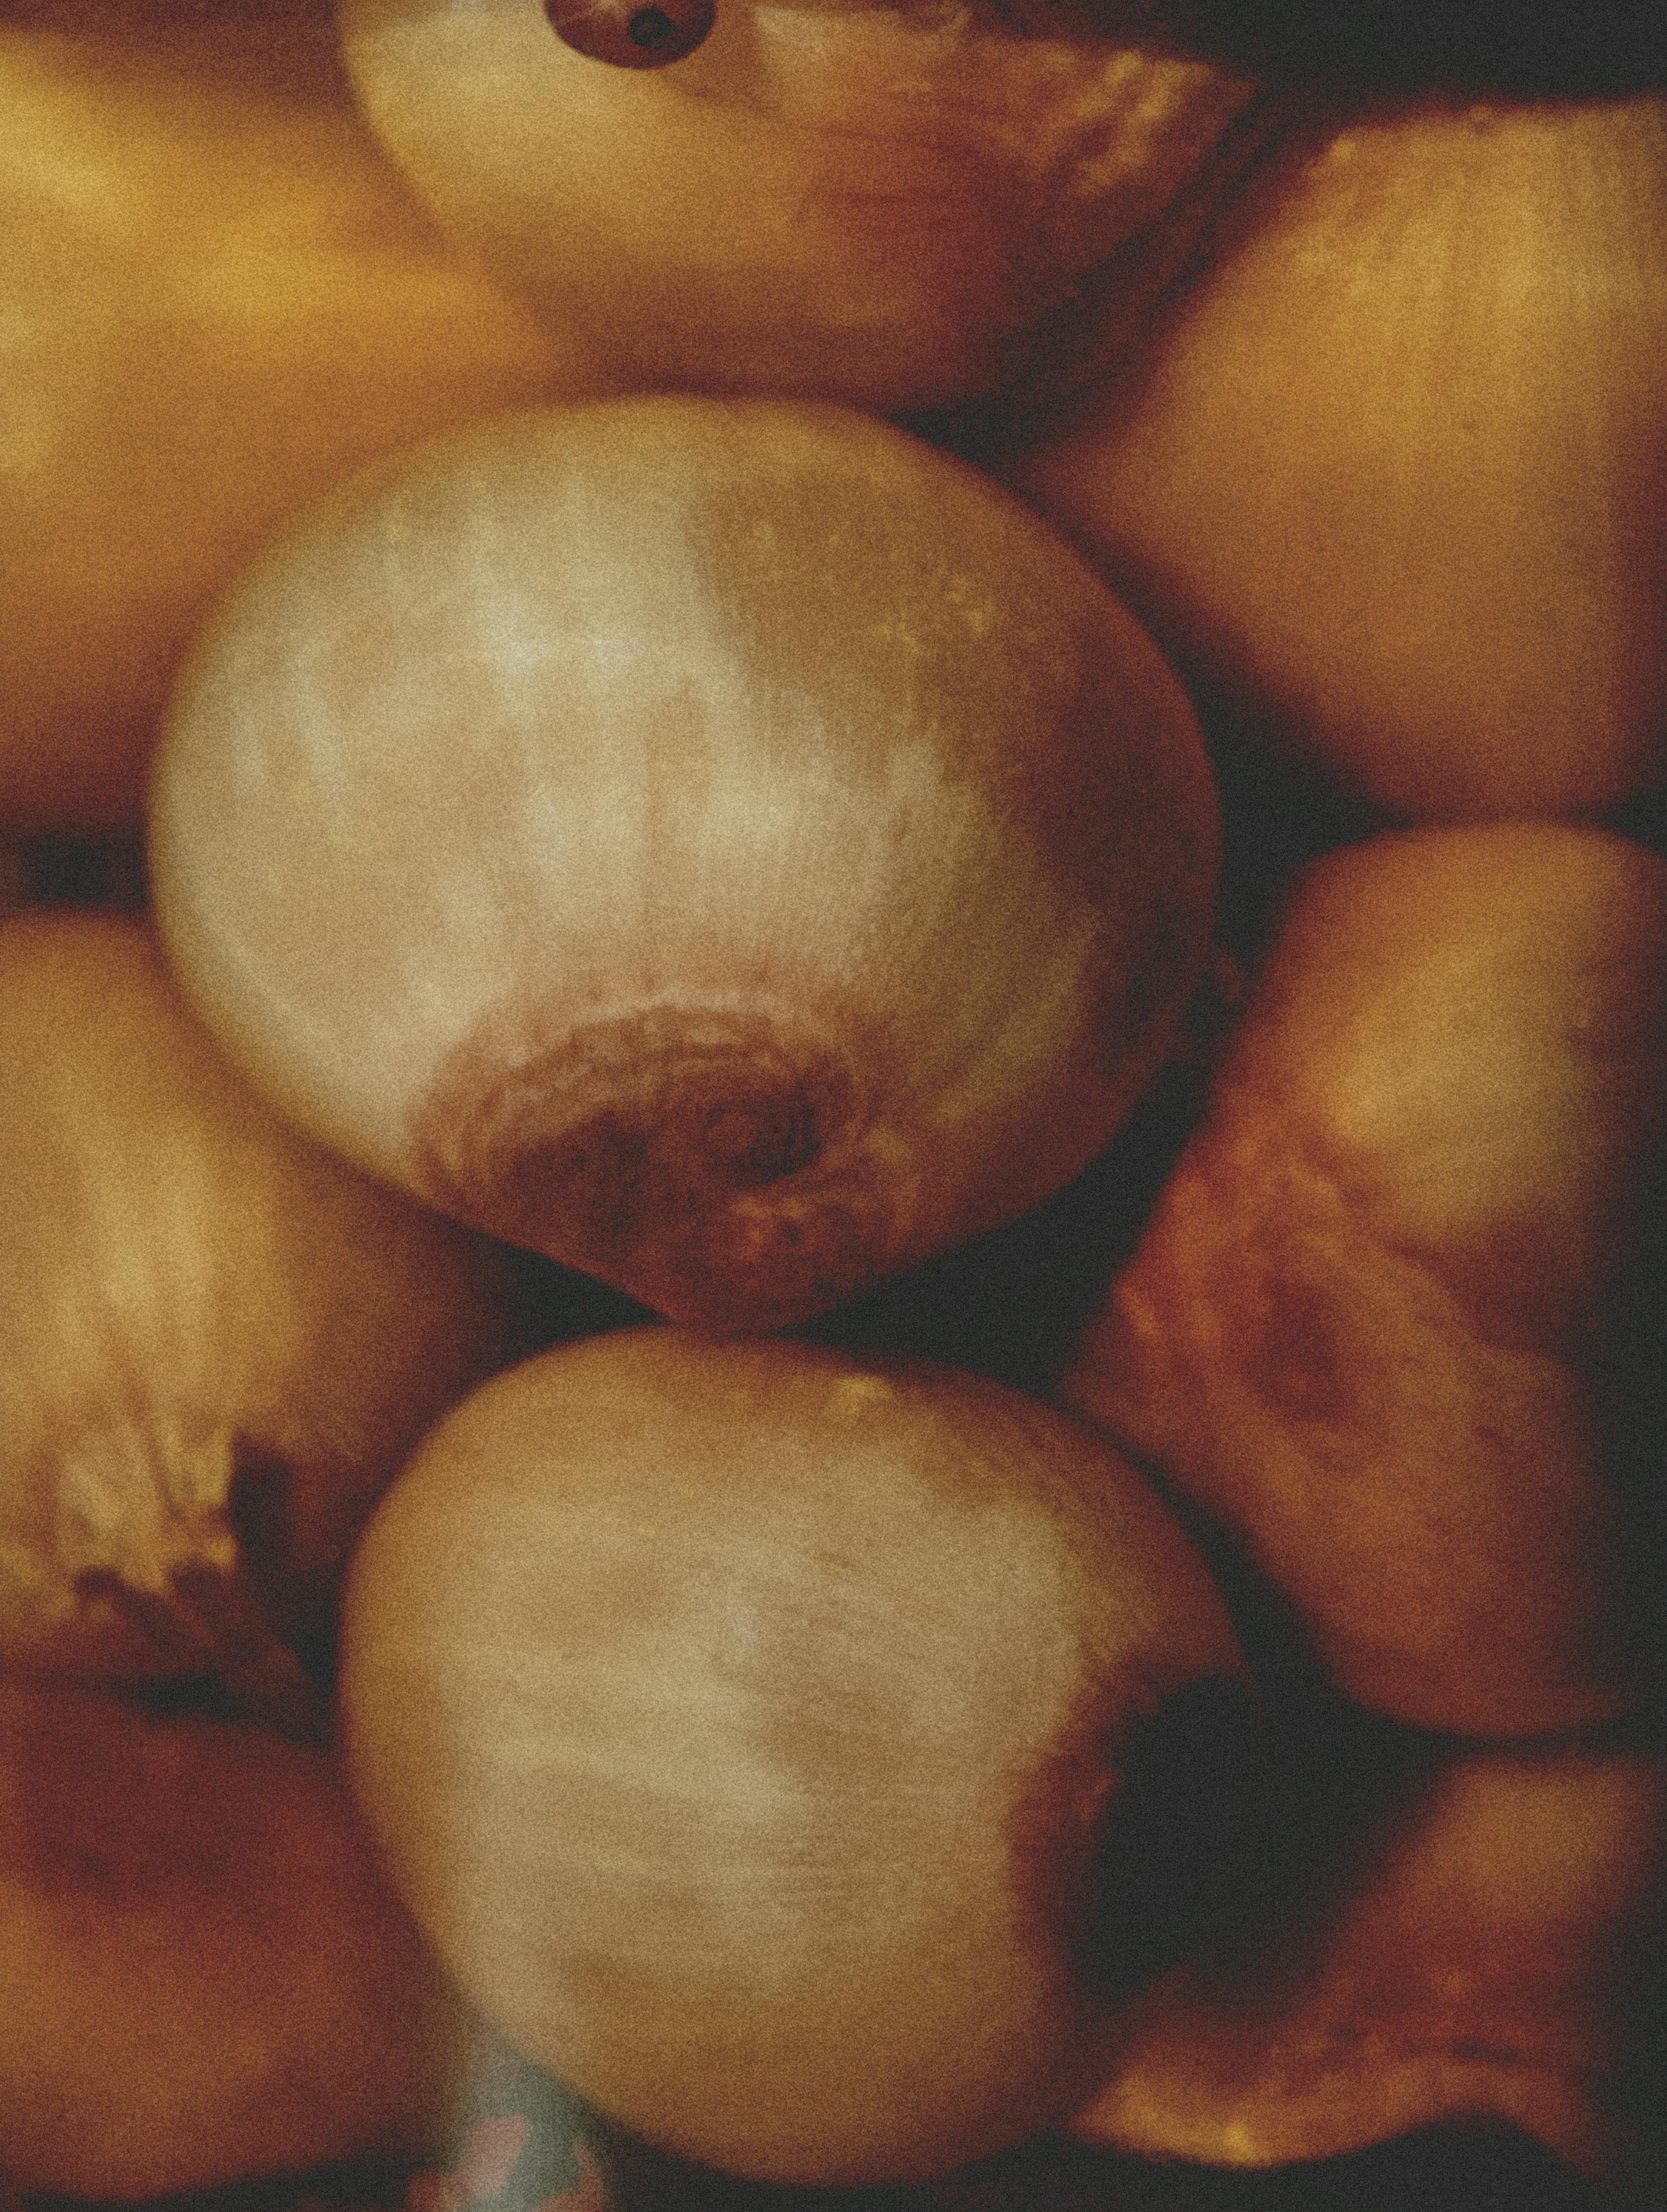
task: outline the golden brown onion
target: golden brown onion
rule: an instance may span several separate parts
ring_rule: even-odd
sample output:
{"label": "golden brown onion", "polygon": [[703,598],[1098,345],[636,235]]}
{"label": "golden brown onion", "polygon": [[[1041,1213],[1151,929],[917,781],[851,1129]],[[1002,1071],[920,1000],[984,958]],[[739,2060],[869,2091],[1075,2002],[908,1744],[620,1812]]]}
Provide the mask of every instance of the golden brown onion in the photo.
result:
{"label": "golden brown onion", "polygon": [[1399,833],[1329,857],[1302,880],[1245,1010],[1207,1111],[1064,1384],[1068,1399],[1209,1510],[1290,1596],[1329,1674],[1354,1699],[1416,1725],[1512,1735],[1594,1723],[1638,1692],[1622,1510],[1604,1477],[1591,1377],[1613,1285],[1634,1231],[1640,1170],[1661,1136],[1667,1101],[1667,866],[1640,846],[1578,827],[1522,824]]}
{"label": "golden brown onion", "polygon": [[1445,2122],[1502,2119],[1593,2178],[1625,2166],[1655,2114],[1627,2113],[1622,2081],[1637,1996],[1639,1947],[1661,1910],[1667,1782],[1659,1756],[1571,1746],[1533,1752],[1489,1751],[1444,1763],[1387,1806],[1381,1826],[1322,1896],[1269,1937],[1183,1965],[1132,2004],[1115,2075],[1073,2129],[1087,2140],[1153,2158],[1249,2168],[1323,2159]]}
{"label": "golden brown onion", "polygon": [[[1063,2116],[1106,2074],[1110,1999],[1134,1929],[1103,1923],[1102,1874],[1118,1845],[1120,1771],[1141,1734],[1203,1681],[1237,1685],[1240,1663],[1226,1613],[1198,1555],[1134,1471],[1072,1422],[989,1383],[938,1369],[865,1364],[800,1346],[710,1346],[662,1330],[566,1346],[496,1379],[439,1426],[384,1502],[356,1559],[344,1626],[343,1709],[349,1766],[397,1883],[441,1957],[517,2045],[614,2117],[658,2144],[739,2172],[794,2181],[867,2181],[946,2168]],[[1181,1778],[1207,1808],[1220,1775]]]}
{"label": "golden brown onion", "polygon": [[284,1107],[331,1144],[459,1217],[587,1270],[673,1316],[724,1329],[783,1326],[1013,1214],[1071,1177],[1116,1129],[1162,1062],[1202,961],[1214,890],[1216,822],[1213,779],[1186,700],[1145,636],[1059,539],[983,479],[888,427],[829,408],[648,398],[508,418],[407,456],[330,501],[253,568],[193,658],[158,769],[152,852],[160,921],[191,990],[231,1050]]}
{"label": "golden brown onion", "polygon": [[510,1353],[509,1289],[500,1255],[348,1170],[273,1121],[182,1007],[145,927],[115,916],[16,915],[0,927],[0,1176],[7,1202],[0,1240],[0,1662],[10,1668],[111,1680],[204,1676],[302,1734],[317,1717],[317,1697],[283,1635],[320,1631],[340,1566],[378,1492],[428,1423]]}
{"label": "golden brown onion", "polygon": [[1013,479],[1092,554],[1173,653],[1260,715],[1280,742],[1384,808],[1421,818],[1597,813],[1661,775],[1667,712],[1667,100],[1651,95],[1582,103],[1422,100],[1325,115],[1268,166],[1232,216],[1208,271],[1163,323],[1139,367],[1108,385],[1034,445]]}
{"label": "golden brown onion", "polygon": [[446,248],[355,115],[324,10],[310,5],[111,8],[93,0],[33,0],[25,20],[0,21],[0,389],[5,393],[0,491],[0,826],[110,829],[137,823],[148,762],[169,686],[190,635],[244,561],[280,522],[368,459],[417,436],[514,404],[598,387],[569,343],[536,327]]}
{"label": "golden brown onion", "polygon": [[1250,76],[1175,50],[1143,6],[1012,0],[960,6],[783,5],[722,0],[711,33],[675,66],[651,71],[599,67],[552,32],[543,0],[499,0],[461,9],[424,0],[345,0],[341,21],[346,62],[375,131],[443,222],[507,285],[633,384],[835,398],[890,412],[975,396],[1043,369],[1103,311],[1121,327],[1151,299],[1197,221],[1240,173],[1266,129]]}

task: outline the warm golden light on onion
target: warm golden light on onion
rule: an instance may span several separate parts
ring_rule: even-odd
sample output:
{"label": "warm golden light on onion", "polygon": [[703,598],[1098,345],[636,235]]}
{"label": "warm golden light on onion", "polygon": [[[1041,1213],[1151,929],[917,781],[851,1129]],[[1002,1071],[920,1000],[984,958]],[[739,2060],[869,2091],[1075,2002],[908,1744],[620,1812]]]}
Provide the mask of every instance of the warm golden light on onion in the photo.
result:
{"label": "warm golden light on onion", "polygon": [[205,1016],[267,1091],[319,1136],[451,1212],[597,1275],[671,1316],[721,1329],[782,1327],[1012,1215],[1070,1178],[1115,1131],[1162,1063],[1202,962],[1214,889],[1214,782],[1186,698],[1141,630],[1054,534],[981,478],[892,428],[837,410],[666,398],[525,415],[419,451],[345,490],[257,564],[205,640],[179,692],[157,781],[151,854],[161,928]]}
{"label": "warm golden light on onion", "polygon": [[[712,1346],[667,1331],[638,1331],[560,1349],[497,1378],[439,1426],[384,1502],[356,1557],[344,1625],[343,1715],[349,1767],[398,1886],[443,1960],[516,2045],[614,2118],[659,2145],[740,2173],[794,2181],[858,2181],[929,2174],[1062,2118],[1102,2079],[1130,1927],[1103,1923],[1102,1870],[1117,1856],[1122,1769],[1141,1735],[1203,1684],[1243,1698],[1236,1643],[1200,1557],[1134,1471],[1074,1424],[994,1384],[935,1368],[872,1365],[789,1344]],[[1222,1771],[1176,1778],[1200,1825],[1220,1814]],[[1145,1893],[1118,1904],[1138,1918],[1158,1909]]]}
{"label": "warm golden light on onion", "polygon": [[1142,362],[1037,441],[1014,472],[1024,490],[1094,554],[1174,653],[1265,719],[1275,739],[1390,811],[1422,818],[1596,813],[1661,776],[1667,708],[1667,101],[1651,95],[1585,103],[1424,100],[1323,116],[1264,170],[1234,212],[1208,269],[1161,324]]}
{"label": "warm golden light on onion", "polygon": [[649,72],[603,67],[561,42],[538,0],[453,8],[429,0],[347,0],[341,15],[345,61],[375,130],[442,221],[502,281],[563,331],[576,330],[626,383],[833,398],[891,412],[974,396],[1054,366],[1060,346],[1102,306],[1121,325],[1168,275],[1179,237],[1229,188],[1263,135],[1250,77],[1174,49],[1143,6],[1082,9],[1011,0],[998,7],[762,5],[725,0],[704,42],[674,66]]}
{"label": "warm golden light on onion", "polygon": [[191,634],[247,556],[282,521],[366,460],[417,436],[512,405],[597,387],[563,337],[538,330],[445,246],[357,118],[321,10],[306,6],[121,9],[42,0],[21,20],[0,20],[0,387],[5,394],[0,448],[0,823],[40,830],[132,826],[167,690]]}
{"label": "warm golden light on onion", "polygon": [[0,1240],[0,1662],[10,1668],[92,1679],[218,1678],[234,1698],[302,1733],[322,1715],[321,1698],[285,1638],[324,1631],[340,1567],[380,1489],[432,1419],[511,1353],[510,1297],[501,1255],[345,1169],[273,1120],[185,1011],[143,924],[117,917],[40,913],[0,924],[0,1173],[8,1197]]}
{"label": "warm golden light on onion", "polygon": [[1413,1724],[1493,1735],[1524,1735],[1596,1723],[1638,1694],[1640,1645],[1625,1518],[1603,1466],[1592,1368],[1609,1320],[1609,1296],[1636,1231],[1640,1178],[1667,1118],[1667,866],[1641,846],[1577,827],[1523,824],[1399,833],[1331,856],[1303,878],[1256,984],[1201,1122],[1066,1380],[1066,1395],[1223,1524],[1288,1595],[1329,1674],[1351,1698]]}

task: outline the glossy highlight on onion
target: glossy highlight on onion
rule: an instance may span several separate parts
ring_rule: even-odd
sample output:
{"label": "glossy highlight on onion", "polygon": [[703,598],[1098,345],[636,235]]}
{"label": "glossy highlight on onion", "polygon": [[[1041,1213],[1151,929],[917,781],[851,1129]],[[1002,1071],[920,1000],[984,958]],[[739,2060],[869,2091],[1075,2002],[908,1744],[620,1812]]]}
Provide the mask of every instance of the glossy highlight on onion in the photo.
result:
{"label": "glossy highlight on onion", "polygon": [[1019,1212],[1072,1176],[1116,1129],[1162,1065],[1202,965],[1214,896],[1217,809],[1210,769],[1186,698],[1137,626],[1055,536],[978,477],[891,428],[830,408],[645,398],[514,417],[421,449],[345,489],[256,564],[205,637],[178,696],[155,790],[151,857],[161,927],[192,997],[234,1056],[283,1109],[352,1158],[463,1219],[596,1275],[671,1316],[722,1331],[786,1327]]}
{"label": "glossy highlight on onion", "polygon": [[[344,1619],[342,1698],[348,1767],[398,1887],[447,1966],[520,2049],[632,2130],[681,2154],[761,2179],[850,2182],[925,2176],[1062,2118],[1104,2077],[1111,2017],[1159,1900],[1108,1883],[1122,1842],[1123,1771],[1142,1737],[1206,1685],[1251,1711],[1228,1617],[1197,1552],[1134,1471],[1074,1424],[993,1384],[945,1369],[869,1363],[791,1344],[720,1345],[648,1329],[560,1348],[495,1380],[435,1431],[384,1503],[356,1558]],[[1228,1768],[1169,1778],[1208,1829]]]}

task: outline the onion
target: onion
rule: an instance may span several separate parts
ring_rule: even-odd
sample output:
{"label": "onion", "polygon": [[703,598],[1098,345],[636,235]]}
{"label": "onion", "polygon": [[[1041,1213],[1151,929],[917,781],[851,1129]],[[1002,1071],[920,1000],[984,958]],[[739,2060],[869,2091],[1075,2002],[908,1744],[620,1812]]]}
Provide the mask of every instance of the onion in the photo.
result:
{"label": "onion", "polygon": [[1142,361],[1036,438],[1012,479],[1092,553],[1177,659],[1260,718],[1277,741],[1382,808],[1417,818],[1597,813],[1661,776],[1667,714],[1667,99],[1643,96],[1582,102],[1429,100],[1334,109],[1267,165],[1223,231],[1207,271],[1159,327]]}
{"label": "onion", "polygon": [[1614,1287],[1635,1233],[1640,1181],[1667,1110],[1667,866],[1623,838],[1570,826],[1512,824],[1399,833],[1329,857],[1302,878],[1220,1072],[1209,1105],[1064,1383],[1067,1398],[1206,1510],[1289,1595],[1330,1678],[1360,1703],[1421,1726],[1508,1736],[1591,1724],[1638,1695],[1640,1646],[1625,1514],[1604,1475],[1593,1382]]}
{"label": "onion", "polygon": [[1530,1751],[1490,1750],[1441,1763],[1384,1808],[1378,1832],[1322,1898],[1260,1942],[1185,1963],[1131,2006],[1115,2076],[1073,2128],[1086,2140],[1153,2157],[1249,2168],[1323,2159],[1445,2121],[1503,2119],[1594,2179],[1627,2165],[1637,2147],[1622,2093],[1639,1948],[1660,1912],[1667,1777],[1660,1756],[1584,1746]]}
{"label": "onion", "polygon": [[379,1875],[329,1760],[267,1729],[198,1714],[162,1717],[105,1693],[0,1679],[0,2172],[21,2188],[127,2201],[302,2169],[350,2156],[422,2150],[435,2140],[476,2055],[471,2028]]}
{"label": "onion", "polygon": [[514,404],[596,387],[569,342],[536,327],[446,248],[359,123],[335,58],[333,33],[317,6],[108,7],[92,0],[33,0],[25,21],[0,21],[0,108],[6,120],[0,179],[0,383],[6,409],[0,520],[0,827],[111,829],[137,823],[148,761],[170,684],[190,635],[246,557],[281,521],[365,460],[423,434]]}
{"label": "onion", "polygon": [[1069,1179],[1119,1126],[1169,1050],[1206,949],[1216,861],[1214,786],[1187,702],[1141,632],[1051,533],[980,478],[889,428],[832,410],[664,398],[512,417],[409,455],[328,502],[252,570],[198,653],[179,693],[156,781],[151,857],[161,927],[205,1017],[268,1093],[324,1139],[451,1213],[595,1274],[672,1316],[721,1329],[782,1327],[1008,1217]]}
{"label": "onion", "polygon": [[1263,130],[1250,76],[1180,52],[1153,27],[1150,9],[1005,0],[998,5],[800,6],[721,0],[711,33],[676,65],[648,71],[597,65],[553,31],[543,0],[439,7],[430,0],[345,0],[341,16],[345,61],[375,131],[447,228],[560,331],[575,331],[624,382],[836,398],[889,412],[974,396],[1046,370],[1102,308],[1122,325],[1171,273],[1178,246],[1243,168]]}
{"label": "onion", "polygon": [[39,914],[0,925],[0,1171],[8,1202],[0,1248],[0,1663],[15,1671],[113,1682],[216,1677],[243,1705],[304,1735],[322,1722],[319,1697],[289,1643],[324,1637],[341,1563],[380,1490],[429,1421],[511,1353],[509,1285],[500,1255],[358,1177],[274,1122],[182,1009],[143,925],[119,917]]}
{"label": "onion", "polygon": [[[490,1383],[435,1431],[382,1504],[356,1556],[344,1619],[343,1735],[350,1772],[398,1886],[445,1964],[520,2050],[651,2142],[743,2174],[799,2182],[907,2179],[962,2162],[1065,2115],[1106,2075],[1116,1996],[1153,1955],[1153,1897],[1110,1878],[1142,1815],[1118,1796],[1142,1738],[1205,1688],[1242,1698],[1236,1643],[1200,1558],[1133,1470],[1064,1418],[973,1377],[778,1344],[721,1346],[642,1330],[548,1352]],[[1165,1779],[1208,1832],[1238,1736],[1230,1721],[1211,1763]]]}

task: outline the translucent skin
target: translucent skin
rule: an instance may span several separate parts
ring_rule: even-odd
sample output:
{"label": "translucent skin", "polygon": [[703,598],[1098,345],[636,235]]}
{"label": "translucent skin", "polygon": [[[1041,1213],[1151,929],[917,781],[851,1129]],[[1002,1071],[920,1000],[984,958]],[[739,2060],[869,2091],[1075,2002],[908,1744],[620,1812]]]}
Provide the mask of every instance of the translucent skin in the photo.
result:
{"label": "translucent skin", "polygon": [[1101,300],[1120,328],[1146,303],[1265,128],[1249,76],[1171,50],[1141,8],[1102,9],[1095,23],[1055,6],[720,6],[714,30],[684,62],[649,74],[608,68],[573,52],[551,33],[539,0],[347,0],[343,49],[367,112],[388,149],[445,222],[512,289],[636,380],[841,398],[888,411],[983,394],[1052,359]]}
{"label": "translucent skin", "polygon": [[285,1639],[323,1621],[350,1547],[375,1498],[425,1425],[513,1352],[509,1283],[501,1255],[344,1169],[265,1112],[186,1010],[146,925],[125,916],[20,915],[0,925],[0,1164],[9,1201],[0,1239],[0,1667],[92,1680],[216,1674],[296,1720],[309,1686]]}

